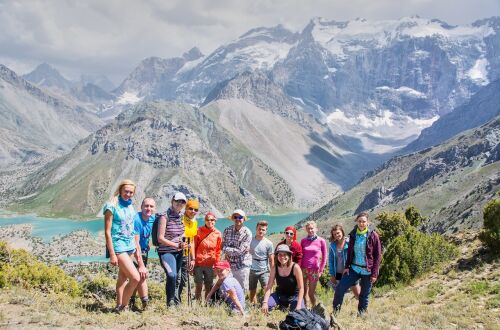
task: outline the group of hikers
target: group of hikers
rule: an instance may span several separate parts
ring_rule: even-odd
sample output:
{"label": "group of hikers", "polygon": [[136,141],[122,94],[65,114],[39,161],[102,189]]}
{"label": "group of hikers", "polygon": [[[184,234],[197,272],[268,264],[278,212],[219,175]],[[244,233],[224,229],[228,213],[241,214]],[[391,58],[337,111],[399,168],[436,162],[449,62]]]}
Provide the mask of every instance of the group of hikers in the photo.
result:
{"label": "group of hikers", "polygon": [[[183,192],[176,192],[171,199],[171,204],[164,213],[157,212],[154,198],[145,197],[141,204],[141,210],[137,212],[131,202],[137,186],[130,180],[122,180],[113,197],[103,208],[105,226],[106,252],[111,264],[119,267],[116,289],[116,306],[112,311],[119,313],[127,308],[136,309],[135,295],[139,296],[144,310],[148,304],[147,269],[150,238],[157,251],[161,266],[166,273],[166,303],[168,307],[180,304],[183,290],[187,284],[190,290],[189,274],[193,275],[195,287],[194,300],[201,302],[212,303],[219,300],[227,304],[232,312],[247,315],[245,297],[248,293],[250,305],[259,307],[265,314],[274,308],[298,310],[307,306],[318,310],[324,315],[322,304],[316,304],[315,292],[318,281],[328,261],[330,280],[335,288],[333,303],[334,314],[339,312],[346,292],[351,288],[354,295],[359,299],[358,313],[363,314],[367,310],[370,291],[377,278],[382,254],[380,241],[376,232],[369,227],[368,213],[363,212],[356,216],[356,225],[347,237],[340,223],[331,229],[328,247],[325,240],[317,235],[317,224],[309,220],[305,225],[307,236],[298,243],[296,229],[293,225],[285,228],[285,237],[276,246],[266,237],[268,222],[263,220],[257,222],[254,236],[245,223],[247,216],[243,210],[235,209],[229,218],[234,222],[221,233],[214,227],[218,217],[212,212],[205,213],[204,224],[198,227],[199,200],[187,199]],[[261,303],[257,304],[257,288],[259,283],[264,293]],[[188,300],[192,298],[189,291]]]}

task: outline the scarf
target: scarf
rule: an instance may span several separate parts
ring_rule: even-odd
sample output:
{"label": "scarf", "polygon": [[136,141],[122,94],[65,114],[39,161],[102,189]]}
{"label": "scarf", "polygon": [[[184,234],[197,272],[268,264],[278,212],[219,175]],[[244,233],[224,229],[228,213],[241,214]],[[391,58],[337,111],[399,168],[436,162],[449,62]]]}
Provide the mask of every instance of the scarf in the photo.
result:
{"label": "scarf", "polygon": [[368,227],[364,228],[366,229],[362,231],[360,231],[359,227],[357,227],[356,232],[358,235],[363,235],[367,234],[368,230]]}
{"label": "scarf", "polygon": [[309,241],[313,241],[317,239],[318,236],[316,235],[312,236],[307,236],[307,238]]}
{"label": "scarf", "polygon": [[120,195],[118,198],[118,200],[120,205],[124,207],[127,207],[131,205],[132,204],[132,200],[131,198],[125,201]]}

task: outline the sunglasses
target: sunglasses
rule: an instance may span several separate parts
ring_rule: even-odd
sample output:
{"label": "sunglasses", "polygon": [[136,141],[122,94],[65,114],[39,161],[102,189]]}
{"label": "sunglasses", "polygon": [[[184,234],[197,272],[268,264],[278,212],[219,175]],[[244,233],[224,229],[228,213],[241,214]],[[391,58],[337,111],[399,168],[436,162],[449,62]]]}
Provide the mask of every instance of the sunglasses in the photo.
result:
{"label": "sunglasses", "polygon": [[244,219],[244,217],[240,215],[234,215],[231,217],[235,220],[240,220]]}
{"label": "sunglasses", "polygon": [[285,232],[285,235],[292,236],[294,236],[294,233],[292,232]]}
{"label": "sunglasses", "polygon": [[186,201],[184,200],[174,200],[174,202],[181,204],[186,204]]}
{"label": "sunglasses", "polygon": [[192,207],[188,208],[188,210],[196,212],[198,212],[198,209],[194,208],[190,208]]}

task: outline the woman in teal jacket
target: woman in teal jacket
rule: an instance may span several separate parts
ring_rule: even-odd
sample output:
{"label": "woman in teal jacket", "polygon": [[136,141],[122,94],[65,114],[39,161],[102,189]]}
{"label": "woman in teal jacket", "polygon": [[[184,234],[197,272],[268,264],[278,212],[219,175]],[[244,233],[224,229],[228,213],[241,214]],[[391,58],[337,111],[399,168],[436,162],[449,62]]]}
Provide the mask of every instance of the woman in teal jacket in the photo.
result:
{"label": "woman in teal jacket", "polygon": [[[342,277],[345,267],[345,263],[347,259],[348,247],[349,243],[347,238],[345,237],[345,233],[342,225],[336,224],[331,229],[329,253],[328,252],[329,268],[330,280],[334,287],[337,285]],[[358,297],[360,292],[360,288],[358,283],[357,283],[351,287],[354,295]]]}

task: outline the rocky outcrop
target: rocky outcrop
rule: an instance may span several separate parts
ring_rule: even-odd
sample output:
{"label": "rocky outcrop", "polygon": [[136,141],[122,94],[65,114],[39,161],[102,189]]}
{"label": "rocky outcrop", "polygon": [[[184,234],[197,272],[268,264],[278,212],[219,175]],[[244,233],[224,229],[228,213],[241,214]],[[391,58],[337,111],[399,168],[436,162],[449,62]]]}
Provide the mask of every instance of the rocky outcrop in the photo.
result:
{"label": "rocky outcrop", "polygon": [[[117,182],[123,178],[130,178],[137,182],[138,188],[135,200],[139,202],[147,195],[156,198],[159,210],[164,210],[169,204],[173,191],[180,190],[201,200],[203,211],[216,210],[225,213],[237,206],[250,212],[266,212],[271,206],[290,207],[294,202],[294,196],[286,182],[272,169],[235,141],[207,117],[194,108],[183,104],[154,102],[141,104],[119,115],[113,123],[107,125],[80,142],[71,153],[53,162],[30,177],[28,181],[17,193],[22,196],[33,196],[20,203],[42,205],[39,211],[59,212],[63,211],[70,214],[91,215],[97,214],[114,189]],[[82,182],[76,190],[71,182]],[[50,194],[50,204],[46,199]]]}

